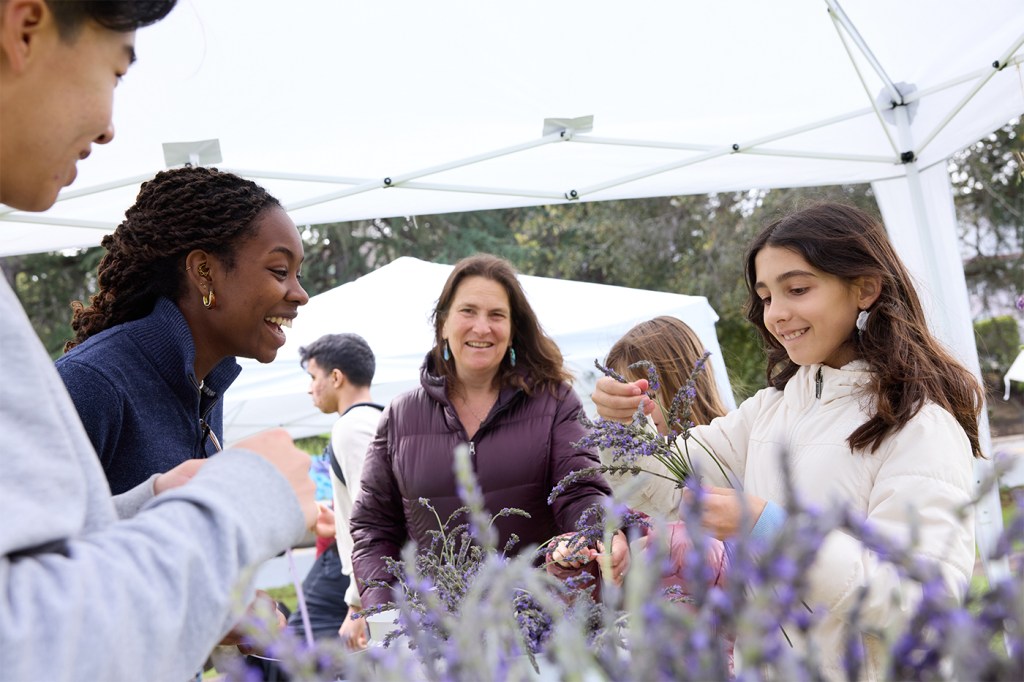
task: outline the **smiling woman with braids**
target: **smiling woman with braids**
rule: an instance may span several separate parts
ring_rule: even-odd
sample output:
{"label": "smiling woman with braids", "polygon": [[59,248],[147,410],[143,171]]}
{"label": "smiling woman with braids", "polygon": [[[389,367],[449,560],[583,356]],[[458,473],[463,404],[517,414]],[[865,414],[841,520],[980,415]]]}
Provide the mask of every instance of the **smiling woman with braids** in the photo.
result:
{"label": "smiling woman with braids", "polygon": [[57,366],[99,456],[115,495],[189,459],[204,459],[221,448],[223,393],[240,372],[235,355],[270,363],[286,340],[283,332],[309,298],[298,280],[304,250],[297,229],[277,200],[253,182],[212,168],[189,167],[161,172],[143,184],[136,201],[114,233],[101,242],[107,252],[98,266],[98,290],[87,307],[75,302],[72,326],[76,334]]}

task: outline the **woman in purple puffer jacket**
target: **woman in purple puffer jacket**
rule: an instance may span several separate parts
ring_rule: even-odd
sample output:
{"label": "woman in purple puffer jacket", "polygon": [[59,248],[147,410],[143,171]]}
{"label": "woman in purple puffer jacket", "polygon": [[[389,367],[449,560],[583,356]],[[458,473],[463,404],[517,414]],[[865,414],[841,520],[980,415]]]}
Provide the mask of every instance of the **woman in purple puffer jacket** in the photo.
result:
{"label": "woman in purple puffer jacket", "polygon": [[[427,497],[443,521],[461,505],[453,472],[453,451],[461,444],[469,444],[474,472],[491,515],[508,506],[526,511],[531,518],[512,516],[495,520],[500,548],[514,532],[520,539],[517,550],[573,530],[582,512],[611,494],[608,485],[598,477],[578,482],[549,505],[546,500],[553,486],[570,472],[599,465],[597,453],[573,446],[585,433],[577,418],[581,405],[555,342],[543,332],[510,263],[493,255],[479,254],[459,261],[448,278],[434,311],[435,343],[421,370],[421,386],[394,399],[384,413],[364,466],[361,490],[352,515],[353,563],[363,605],[368,608],[391,601],[390,589],[364,586],[366,580],[394,581],[382,557],[399,558],[402,546],[411,539],[422,547],[430,545],[429,531],[438,529],[437,517],[417,501]],[[620,576],[628,565],[628,548],[621,532],[613,542],[612,573]]]}

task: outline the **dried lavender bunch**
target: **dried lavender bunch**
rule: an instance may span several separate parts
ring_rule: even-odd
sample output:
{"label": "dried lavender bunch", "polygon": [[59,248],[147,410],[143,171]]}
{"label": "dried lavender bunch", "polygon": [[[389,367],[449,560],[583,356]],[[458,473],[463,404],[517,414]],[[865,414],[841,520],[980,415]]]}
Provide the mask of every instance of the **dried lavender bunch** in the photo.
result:
{"label": "dried lavender bunch", "polygon": [[[696,398],[696,380],[705,369],[710,352],[706,352],[696,363],[687,381],[677,392],[668,409],[658,401],[657,392],[660,382],[655,366],[647,361],[638,361],[628,367],[646,371],[649,386],[647,395],[661,412],[669,433],[663,437],[651,424],[640,407],[629,424],[598,418],[591,421],[582,410],[577,418],[587,430],[587,434],[573,446],[605,450],[610,453],[612,463],[573,472],[556,484],[549,496],[549,504],[578,480],[601,474],[636,475],[642,472],[672,481],[681,488],[695,473],[689,447],[691,442],[705,451],[726,478],[725,470],[715,455],[702,443],[691,435],[693,402]],[[624,383],[628,382],[623,376],[595,360],[595,365],[602,373]],[[645,464],[652,459],[660,463],[668,475]]]}
{"label": "dried lavender bunch", "polygon": [[[1024,627],[1020,605],[1024,600],[1024,496],[1018,496],[993,558],[1011,556],[1012,575],[970,592],[960,603],[937,580],[933,565],[916,553],[913,545],[885,536],[845,509],[814,510],[802,502],[792,487],[787,462],[783,463],[788,521],[773,538],[761,542],[742,537],[729,544],[730,567],[724,582],[711,580],[698,521],[703,500],[697,485],[681,511],[692,534],[679,573],[685,588],[666,592],[664,578],[670,566],[667,534],[656,527],[646,548],[635,547],[631,569],[621,591],[607,584],[603,606],[597,609],[584,592],[559,585],[534,566],[532,551],[511,559],[494,549],[483,552],[462,596],[461,608],[453,614],[439,597],[435,582],[419,572],[415,548],[407,547],[403,555],[405,589],[395,590],[398,624],[406,629],[405,646],[373,647],[360,656],[347,655],[322,640],[309,650],[301,639],[266,624],[272,620],[252,621],[249,642],[279,660],[294,680],[333,680],[340,676],[354,680],[534,680],[538,665],[553,679],[661,680],[694,679],[754,679],[818,680],[824,675],[814,646],[790,646],[786,639],[807,640],[823,612],[809,610],[809,569],[829,532],[841,532],[857,539],[879,558],[921,586],[921,598],[906,621],[893,632],[872,632],[889,652],[888,679],[1024,680]],[[845,657],[845,674],[854,680],[863,674],[860,635],[868,630],[856,605],[849,615],[850,638]],[[228,680],[245,680],[250,672],[227,661],[217,665]],[[472,537],[471,524],[453,521],[455,543],[454,558],[458,562],[463,534]],[[619,527],[614,505],[593,516],[592,522]],[[740,671],[732,671],[729,641],[734,637]],[[406,596],[420,594],[417,606]]]}

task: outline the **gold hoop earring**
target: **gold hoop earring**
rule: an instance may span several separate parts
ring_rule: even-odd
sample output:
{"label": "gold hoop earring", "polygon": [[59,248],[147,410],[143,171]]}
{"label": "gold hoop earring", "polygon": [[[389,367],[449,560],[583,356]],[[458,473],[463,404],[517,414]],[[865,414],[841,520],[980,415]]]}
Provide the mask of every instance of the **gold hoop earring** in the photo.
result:
{"label": "gold hoop earring", "polygon": [[216,299],[215,294],[211,286],[209,292],[209,293],[203,295],[202,302],[206,309],[211,309],[215,308],[216,304]]}
{"label": "gold hoop earring", "polygon": [[196,268],[196,272],[199,276],[209,278],[210,274],[209,268],[207,262],[201,262]]}

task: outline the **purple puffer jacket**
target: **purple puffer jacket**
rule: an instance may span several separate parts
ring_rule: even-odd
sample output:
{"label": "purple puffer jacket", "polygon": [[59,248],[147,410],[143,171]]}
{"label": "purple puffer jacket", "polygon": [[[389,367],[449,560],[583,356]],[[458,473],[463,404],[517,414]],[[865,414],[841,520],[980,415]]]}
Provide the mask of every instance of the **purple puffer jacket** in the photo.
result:
{"label": "purple puffer jacket", "polygon": [[[394,581],[381,556],[400,558],[401,547],[411,539],[421,547],[430,546],[428,531],[439,530],[435,515],[417,502],[421,496],[429,499],[443,521],[463,503],[458,499],[453,471],[453,451],[459,444],[469,442],[465,430],[447,396],[444,379],[431,374],[429,357],[421,370],[421,387],[395,398],[384,412],[375,438],[367,454],[361,481],[361,490],[353,510],[350,526],[354,542],[353,563],[364,609],[392,600],[389,589],[364,587],[362,580]],[[504,388],[472,441],[474,472],[483,491],[485,507],[492,514],[508,506],[529,512],[531,519],[514,516],[497,519],[498,547],[502,549],[513,532],[520,537],[517,549],[544,542],[561,533],[571,531],[584,510],[612,493],[601,478],[579,482],[549,505],[546,500],[553,486],[571,471],[600,465],[596,452],[572,446],[585,434],[576,417],[582,405],[570,386],[563,385],[556,396],[542,389],[529,396],[518,388]]]}

